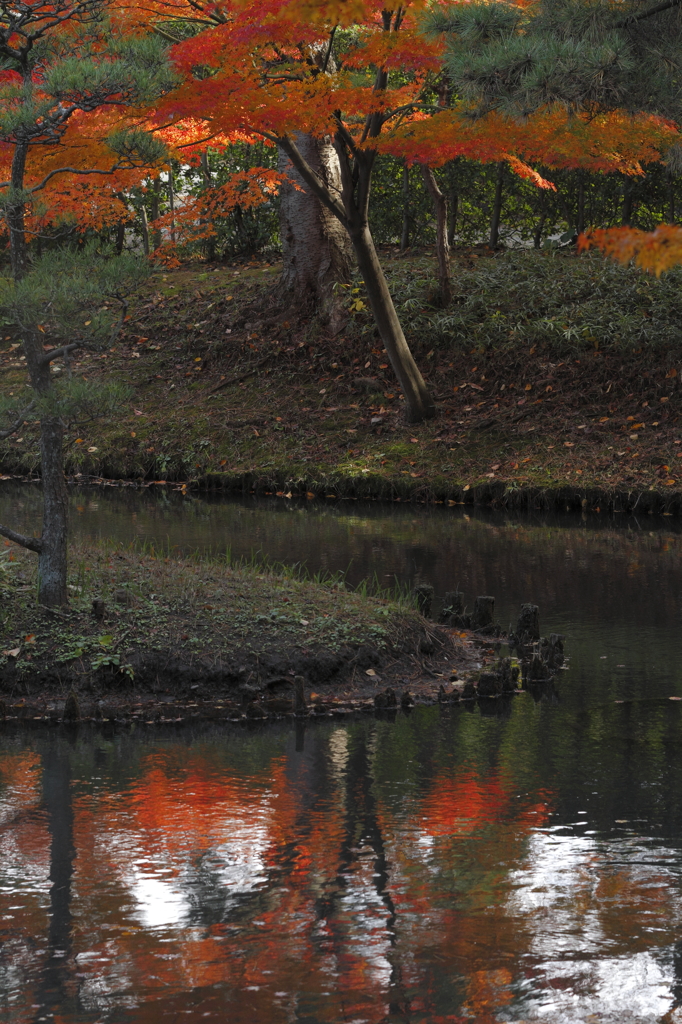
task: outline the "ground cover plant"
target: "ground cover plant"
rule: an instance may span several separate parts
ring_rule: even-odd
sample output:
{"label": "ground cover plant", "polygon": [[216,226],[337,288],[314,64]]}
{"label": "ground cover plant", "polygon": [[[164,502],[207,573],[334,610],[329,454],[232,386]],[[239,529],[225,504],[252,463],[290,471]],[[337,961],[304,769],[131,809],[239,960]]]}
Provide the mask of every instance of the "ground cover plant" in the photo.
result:
{"label": "ground cover plant", "polygon": [[[230,561],[229,556],[176,557],[148,547],[78,544],[73,545],[67,586],[71,597],[68,610],[48,610],[37,599],[37,565],[26,550],[0,552],[0,629],[3,639],[0,655],[0,714],[23,714],[28,706],[44,716],[128,717],[164,700],[181,701],[185,715],[198,715],[201,703],[209,702],[212,714],[257,717],[294,711],[293,692],[296,675],[305,679],[306,701],[328,700],[333,694],[350,702],[372,700],[390,683],[434,700],[439,685],[475,662],[458,632],[438,628],[422,619],[409,593],[372,592],[372,585],[349,589],[341,576],[313,579],[294,567]],[[78,712],[64,711],[70,692],[78,702]],[[162,705],[154,714],[167,719],[178,712]]]}
{"label": "ground cover plant", "polygon": [[[355,308],[362,289],[359,279],[347,290],[348,324],[341,337],[324,336],[312,318],[293,324],[284,319],[275,299],[278,266],[257,263],[212,267],[200,263],[156,273],[111,352],[85,355],[73,369],[93,382],[108,374],[132,389],[132,400],[118,419],[70,431],[65,445],[70,475],[162,481],[181,487],[206,484],[291,494],[468,500],[476,493],[484,500],[515,500],[532,491],[561,491],[578,505],[595,490],[607,496],[620,490],[635,496],[654,487],[670,503],[678,489],[680,448],[677,334],[681,318],[677,272],[659,280],[593,255],[522,252],[495,253],[476,248],[457,254],[454,262],[455,296],[447,312],[428,303],[433,257],[385,252],[391,282],[414,346],[439,399],[439,416],[430,426],[405,424],[400,401],[368,316]],[[39,470],[36,426],[28,422],[19,436],[5,441],[0,449],[6,474],[32,474]],[[18,343],[7,338],[3,353],[3,388],[14,390],[23,381]]]}

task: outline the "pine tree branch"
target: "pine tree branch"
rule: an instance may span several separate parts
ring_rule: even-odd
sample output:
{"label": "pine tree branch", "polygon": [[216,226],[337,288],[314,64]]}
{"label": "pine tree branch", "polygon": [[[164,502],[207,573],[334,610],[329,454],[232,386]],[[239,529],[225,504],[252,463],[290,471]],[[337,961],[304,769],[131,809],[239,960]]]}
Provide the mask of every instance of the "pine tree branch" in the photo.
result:
{"label": "pine tree branch", "polygon": [[636,14],[633,14],[615,23],[615,28],[624,28],[631,24],[644,20],[657,14],[673,8],[679,6],[682,0],[666,0],[654,7]]}
{"label": "pine tree branch", "polygon": [[20,413],[17,419],[10,428],[0,431],[0,440],[3,440],[10,436],[14,433],[18,431],[23,424],[25,417],[31,414],[35,406],[35,402],[32,402],[27,408]]}
{"label": "pine tree branch", "polygon": [[42,549],[42,540],[39,538],[30,538],[16,532],[0,524],[0,536],[4,536],[9,540],[25,548],[39,553]]}

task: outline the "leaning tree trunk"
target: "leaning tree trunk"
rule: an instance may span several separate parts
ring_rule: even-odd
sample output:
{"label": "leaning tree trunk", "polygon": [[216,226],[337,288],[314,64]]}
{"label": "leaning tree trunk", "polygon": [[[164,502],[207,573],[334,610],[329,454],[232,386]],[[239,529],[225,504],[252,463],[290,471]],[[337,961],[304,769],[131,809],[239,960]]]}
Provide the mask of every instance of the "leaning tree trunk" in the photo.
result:
{"label": "leaning tree trunk", "polygon": [[438,285],[439,291],[438,300],[443,307],[447,307],[452,301],[452,287],[450,271],[450,249],[448,237],[448,207],[447,200],[440,188],[432,170],[428,165],[422,163],[421,167],[423,179],[432,199],[436,216],[436,247],[438,267]]}
{"label": "leaning tree trunk", "polygon": [[[352,259],[351,242],[344,227],[310,190],[284,151],[280,148],[279,169],[287,174],[294,184],[284,186],[281,191],[280,219],[283,265],[281,284],[284,293],[297,308],[312,308],[335,330],[343,326],[345,318],[341,296],[335,293],[334,284],[350,282]],[[320,140],[303,133],[295,133],[295,142],[300,153],[329,189],[338,192],[341,188],[339,163],[335,150],[327,140]]]}
{"label": "leaning tree trunk", "polygon": [[404,335],[389,289],[387,281],[380,263],[368,225],[360,223],[356,226],[352,225],[350,234],[360,270],[362,274],[377,328],[405,398],[407,419],[411,422],[419,422],[433,416],[436,410]]}

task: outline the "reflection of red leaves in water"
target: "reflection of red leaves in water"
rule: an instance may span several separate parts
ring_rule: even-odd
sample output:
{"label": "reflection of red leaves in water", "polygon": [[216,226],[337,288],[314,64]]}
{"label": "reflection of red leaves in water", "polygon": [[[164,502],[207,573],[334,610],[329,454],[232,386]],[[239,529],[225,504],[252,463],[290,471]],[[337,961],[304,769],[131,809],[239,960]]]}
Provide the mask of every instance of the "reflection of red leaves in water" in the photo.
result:
{"label": "reflection of red leaves in water", "polygon": [[[78,962],[79,987],[114,1006],[131,991],[140,996],[134,1024],[208,1013],[208,1024],[225,1019],[228,992],[230,1024],[283,1024],[291,1018],[294,994],[300,1011],[323,1024],[360,1018],[379,1024],[396,998],[416,1022],[459,1024],[473,1015],[482,1024],[511,999],[513,979],[499,959],[517,955],[525,939],[501,906],[482,914],[461,909],[446,874],[432,873],[428,848],[402,841],[405,828],[437,840],[446,870],[475,842],[476,865],[488,898],[519,835],[544,819],[515,798],[512,784],[498,772],[441,772],[408,814],[375,796],[369,806],[364,786],[347,786],[343,773],[326,779],[323,790],[310,760],[276,757],[249,771],[216,760],[216,750],[166,748],[146,756],[127,785],[74,791],[74,918],[78,923],[75,953],[88,950],[93,956]],[[150,928],[141,918],[138,882],[142,874],[158,884],[157,900],[174,891],[188,915],[198,896],[198,872],[206,865],[208,890],[217,897],[230,891],[230,879],[220,874],[221,867],[242,857],[243,873],[234,884],[241,908],[187,928],[188,917]],[[440,982],[429,967],[439,950],[448,957],[448,971],[462,975],[466,1016],[438,1014]],[[40,760],[30,754],[22,763],[2,762],[22,802],[40,799]],[[372,847],[363,823],[373,821],[390,865],[387,894],[377,874],[378,847]],[[42,828],[40,856],[47,858],[50,840]],[[398,915],[391,926],[389,899]],[[290,993],[278,1002],[274,992]]]}
{"label": "reflection of red leaves in water", "polygon": [[[453,774],[434,778],[430,791],[421,804],[421,829],[427,834],[432,836],[471,835],[486,824],[499,823],[509,816],[511,792],[497,772],[486,776],[478,776],[472,770],[463,769]],[[514,808],[513,820],[526,833],[529,827],[536,826],[547,820],[548,808],[545,802],[528,807]]]}

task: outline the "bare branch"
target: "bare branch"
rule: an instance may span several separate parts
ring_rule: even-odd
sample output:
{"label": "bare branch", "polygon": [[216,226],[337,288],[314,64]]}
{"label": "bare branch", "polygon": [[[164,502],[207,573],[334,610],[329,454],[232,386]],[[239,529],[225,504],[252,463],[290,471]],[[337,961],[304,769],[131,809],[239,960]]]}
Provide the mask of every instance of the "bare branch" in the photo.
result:
{"label": "bare branch", "polygon": [[0,524],[0,536],[3,536],[20,546],[39,553],[42,549],[42,540],[39,538],[30,538],[16,532]]}

